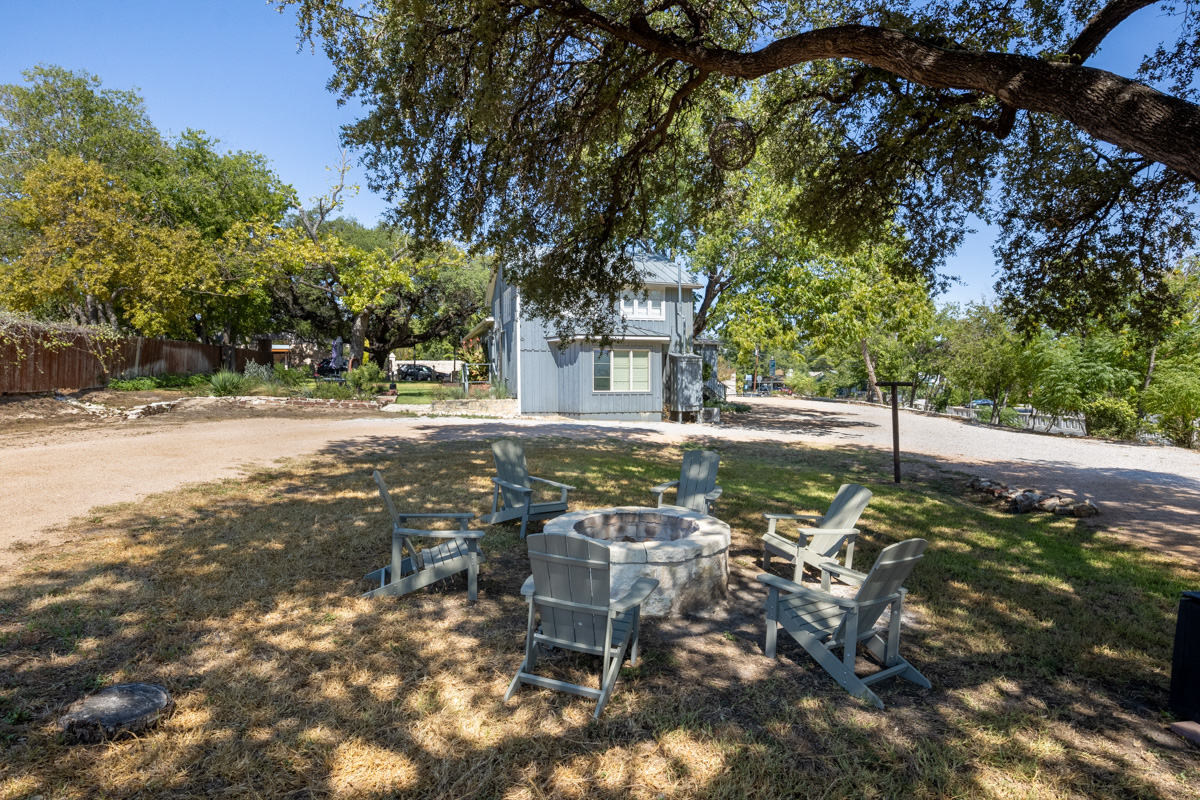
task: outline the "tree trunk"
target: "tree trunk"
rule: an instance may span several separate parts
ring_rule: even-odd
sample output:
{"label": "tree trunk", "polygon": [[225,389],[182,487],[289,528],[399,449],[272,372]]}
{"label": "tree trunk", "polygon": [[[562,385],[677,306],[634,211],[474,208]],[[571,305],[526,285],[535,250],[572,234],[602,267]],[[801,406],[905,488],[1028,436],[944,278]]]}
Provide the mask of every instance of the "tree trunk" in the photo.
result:
{"label": "tree trunk", "polygon": [[361,366],[363,362],[363,357],[367,326],[373,310],[371,306],[355,314],[352,322],[350,347],[352,363],[356,363]]}
{"label": "tree trunk", "polygon": [[1150,386],[1155,366],[1157,345],[1151,348],[1149,356],[1149,363],[1142,388],[1143,392]]}
{"label": "tree trunk", "polygon": [[881,400],[881,395],[879,391],[873,362],[869,351],[867,339],[863,338],[860,343],[862,355],[868,378],[868,402],[874,402],[878,396]]}

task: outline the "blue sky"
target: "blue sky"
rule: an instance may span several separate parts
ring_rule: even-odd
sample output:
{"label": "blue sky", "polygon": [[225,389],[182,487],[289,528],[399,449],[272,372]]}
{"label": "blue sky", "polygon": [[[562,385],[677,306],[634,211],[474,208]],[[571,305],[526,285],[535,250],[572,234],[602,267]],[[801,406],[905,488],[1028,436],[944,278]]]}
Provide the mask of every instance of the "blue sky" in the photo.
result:
{"label": "blue sky", "polygon": [[[333,69],[322,53],[298,48],[292,13],[281,14],[260,0],[153,0],[0,0],[0,83],[19,83],[21,71],[42,62],[97,74],[110,88],[137,88],[144,98],[151,118],[162,133],[174,136],[190,126],[221,139],[227,148],[257,151],[269,157],[281,178],[295,186],[302,199],[326,192],[330,167],[339,161],[339,127],[355,119],[355,108],[337,108],[335,97],[324,88]],[[941,299],[963,302],[991,294],[994,266],[991,248],[997,231],[981,227],[948,262],[945,271],[964,280]],[[1139,11],[1113,35],[1090,65],[1129,75],[1137,66],[1149,40],[1163,34],[1164,17],[1156,7]],[[386,202],[365,189],[365,175],[358,169],[350,177],[363,191],[346,202],[345,213],[370,225],[387,209]]]}

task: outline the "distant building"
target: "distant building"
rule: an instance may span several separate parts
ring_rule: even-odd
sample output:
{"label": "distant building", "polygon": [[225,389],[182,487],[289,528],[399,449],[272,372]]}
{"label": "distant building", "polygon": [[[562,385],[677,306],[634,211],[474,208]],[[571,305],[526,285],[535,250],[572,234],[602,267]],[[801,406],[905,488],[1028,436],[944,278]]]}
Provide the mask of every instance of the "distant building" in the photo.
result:
{"label": "distant building", "polygon": [[564,343],[542,319],[524,314],[519,290],[505,281],[502,267],[493,273],[485,299],[492,313],[465,337],[481,341],[491,367],[494,382],[503,383],[511,397],[517,398],[519,413],[557,415],[587,419],[661,420],[665,405],[693,410],[699,409],[701,358],[692,353],[693,291],[703,286],[679,264],[660,254],[640,253],[633,256],[636,268],[645,276],[645,298],[630,291],[613,310],[626,324],[607,349],[585,339],[585,332],[569,335]]}

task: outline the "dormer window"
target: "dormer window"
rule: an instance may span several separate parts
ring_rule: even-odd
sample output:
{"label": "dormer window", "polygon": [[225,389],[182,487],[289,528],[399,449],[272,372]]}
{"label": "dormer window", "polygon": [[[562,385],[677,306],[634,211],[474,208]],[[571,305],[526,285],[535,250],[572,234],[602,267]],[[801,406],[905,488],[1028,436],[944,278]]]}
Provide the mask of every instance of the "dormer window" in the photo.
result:
{"label": "dormer window", "polygon": [[621,301],[621,316],[626,319],[651,320],[661,320],[665,319],[664,289],[646,289],[645,295],[636,295],[630,292],[623,295]]}

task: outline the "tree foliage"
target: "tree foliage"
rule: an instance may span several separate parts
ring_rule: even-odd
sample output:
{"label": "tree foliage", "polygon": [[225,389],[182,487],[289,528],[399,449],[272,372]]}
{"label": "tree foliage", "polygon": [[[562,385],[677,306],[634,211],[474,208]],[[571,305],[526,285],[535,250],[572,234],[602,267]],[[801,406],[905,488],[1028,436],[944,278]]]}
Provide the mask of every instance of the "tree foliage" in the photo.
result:
{"label": "tree foliage", "polygon": [[1119,76],[1086,66],[1104,40],[1151,0],[984,4],[862,0],[715,4],[524,0],[520,2],[277,0],[297,12],[302,38],[321,42],[336,68],[329,87],[342,98],[363,103],[364,116],[344,131],[347,144],[361,148],[372,186],[398,202],[397,215],[424,241],[455,237],[493,249],[523,287],[532,312],[602,327],[595,311],[637,278],[625,254],[637,237],[697,227],[690,222],[725,203],[729,179],[706,158],[706,135],[730,115],[748,120],[759,140],[757,164],[797,191],[788,201],[787,216],[821,246],[847,255],[895,230],[911,244],[897,267],[920,270],[931,283],[941,260],[959,244],[971,212],[1002,220],[1002,291],[1025,329],[1116,311],[1147,332],[1162,331],[1170,308],[1163,282],[1173,257],[1192,244],[1200,163],[1200,115],[1192,82],[1198,60],[1200,9],[1162,4],[1164,41],[1133,76]]}

